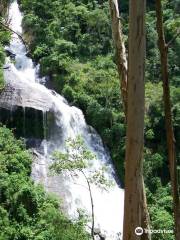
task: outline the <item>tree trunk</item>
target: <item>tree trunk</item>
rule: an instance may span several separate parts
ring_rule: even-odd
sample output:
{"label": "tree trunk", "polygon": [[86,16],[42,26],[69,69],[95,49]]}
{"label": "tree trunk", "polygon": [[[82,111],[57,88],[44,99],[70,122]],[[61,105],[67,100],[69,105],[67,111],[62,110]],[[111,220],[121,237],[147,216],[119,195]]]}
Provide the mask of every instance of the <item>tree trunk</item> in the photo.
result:
{"label": "tree trunk", "polygon": [[[127,60],[126,51],[123,38],[122,27],[120,19],[119,11],[118,2],[117,0],[109,0],[110,11],[111,15],[112,23],[112,31],[115,48],[116,52],[117,64],[118,72],[120,80],[121,92],[124,107],[124,111],[126,119],[127,121],[127,101],[128,91],[127,87],[128,83],[128,73]],[[143,228],[149,229],[149,221],[150,223],[149,217],[146,199],[146,197],[143,178],[142,177],[143,190],[142,188],[143,200],[143,213],[142,222],[141,226],[143,226]],[[150,236],[147,238],[150,239]]]}
{"label": "tree trunk", "polygon": [[130,0],[130,13],[129,36],[129,50],[128,73],[128,96],[127,119],[127,131],[126,154],[125,177],[125,196],[124,217],[123,240],[128,240],[145,239],[150,239],[149,235],[144,233],[140,236],[135,234],[135,230],[137,227],[148,228],[148,223],[147,208],[145,198],[143,178],[143,158],[144,136],[144,116],[145,94],[144,86],[145,48],[145,0],[136,0],[138,1]]}
{"label": "tree trunk", "polygon": [[166,44],[164,32],[163,23],[162,9],[161,0],[156,0],[156,8],[157,22],[158,42],[160,54],[161,62],[162,79],[163,83],[163,95],[164,103],[165,119],[166,131],[167,143],[168,157],[170,172],[173,200],[174,207],[175,229],[175,234],[176,240],[180,240],[180,203],[178,187],[177,170],[176,152],[175,147],[175,142],[173,126],[172,119],[171,107],[170,92],[169,82],[168,69],[168,45]]}
{"label": "tree trunk", "polygon": [[110,11],[111,15],[112,27],[112,33],[115,47],[117,64],[118,72],[120,80],[121,93],[124,107],[125,117],[127,116],[127,60],[125,47],[123,37],[122,28],[120,20],[118,5],[118,4],[117,0],[109,0]]}

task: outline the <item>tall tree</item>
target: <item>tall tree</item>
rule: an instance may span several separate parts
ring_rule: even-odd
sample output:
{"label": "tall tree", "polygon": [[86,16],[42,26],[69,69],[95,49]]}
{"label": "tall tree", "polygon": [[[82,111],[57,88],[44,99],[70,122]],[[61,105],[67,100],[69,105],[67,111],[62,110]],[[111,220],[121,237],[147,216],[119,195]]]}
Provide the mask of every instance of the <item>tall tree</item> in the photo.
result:
{"label": "tall tree", "polygon": [[156,0],[156,7],[157,25],[158,39],[158,43],[160,54],[161,63],[161,67],[163,86],[163,93],[164,105],[165,117],[166,133],[167,143],[168,157],[170,172],[173,199],[175,224],[175,236],[176,240],[180,240],[180,199],[178,187],[177,168],[176,153],[175,146],[175,142],[173,126],[172,117],[171,107],[170,90],[169,82],[168,69],[168,48],[172,42],[166,43],[163,24],[163,17],[161,0]]}
{"label": "tall tree", "polygon": [[[136,1],[130,0],[129,33],[129,47],[128,70],[128,92],[127,115],[127,133],[126,152],[125,175],[125,196],[124,219],[123,240],[133,240],[140,239],[140,237],[134,233],[137,227],[146,227],[147,223],[145,196],[143,180],[143,158],[144,136],[144,118],[145,92],[144,88],[145,56],[145,0],[138,0]],[[141,239],[148,239],[150,235],[146,234],[142,234]]]}
{"label": "tall tree", "polygon": [[[128,72],[127,59],[125,46],[123,37],[122,26],[120,18],[118,2],[117,0],[109,0],[109,4],[111,16],[112,26],[112,33],[115,47],[117,63],[118,72],[120,80],[121,92],[124,108],[125,115],[127,121],[127,101],[128,91],[127,87],[128,83]],[[146,198],[144,183],[143,177],[142,179],[142,183],[143,189],[142,187],[143,201],[142,224],[140,225],[144,228],[149,229],[149,217]],[[145,239],[150,239],[150,235],[148,233],[145,237]]]}

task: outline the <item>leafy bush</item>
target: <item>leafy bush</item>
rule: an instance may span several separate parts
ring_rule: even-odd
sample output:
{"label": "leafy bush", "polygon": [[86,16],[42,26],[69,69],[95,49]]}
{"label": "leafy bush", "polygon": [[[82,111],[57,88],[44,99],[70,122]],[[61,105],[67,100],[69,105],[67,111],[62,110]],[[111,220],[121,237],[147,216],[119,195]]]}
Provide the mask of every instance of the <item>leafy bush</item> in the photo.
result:
{"label": "leafy bush", "polygon": [[32,157],[25,147],[22,141],[15,139],[11,131],[6,128],[0,127],[0,216],[1,214],[0,223],[0,239],[5,240],[15,239],[34,240],[61,240],[59,239],[68,240],[73,240],[74,238],[81,240],[86,240],[90,239],[88,234],[84,231],[85,221],[82,217],[76,221],[70,221],[64,214],[57,199],[45,193],[42,187],[34,184],[30,177]]}

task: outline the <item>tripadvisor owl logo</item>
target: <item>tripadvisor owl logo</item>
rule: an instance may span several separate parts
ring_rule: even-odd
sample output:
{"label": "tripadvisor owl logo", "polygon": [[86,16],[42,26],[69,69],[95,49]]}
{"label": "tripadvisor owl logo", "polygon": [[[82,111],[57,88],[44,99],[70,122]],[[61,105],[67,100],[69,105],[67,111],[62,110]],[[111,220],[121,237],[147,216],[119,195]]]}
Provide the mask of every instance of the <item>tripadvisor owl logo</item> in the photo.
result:
{"label": "tripadvisor owl logo", "polygon": [[142,227],[136,227],[135,232],[135,233],[137,236],[141,236],[143,233],[144,232]]}

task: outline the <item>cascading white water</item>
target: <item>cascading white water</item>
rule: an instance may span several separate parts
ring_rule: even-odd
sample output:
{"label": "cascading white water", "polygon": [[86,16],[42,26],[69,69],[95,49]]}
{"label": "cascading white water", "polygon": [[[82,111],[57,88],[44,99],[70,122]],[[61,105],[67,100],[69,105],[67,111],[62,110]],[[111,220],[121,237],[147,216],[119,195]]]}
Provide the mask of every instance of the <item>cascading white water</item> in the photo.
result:
{"label": "cascading white water", "polygon": [[[31,59],[26,56],[26,50],[23,44],[14,33],[11,41],[10,46],[6,48],[15,54],[15,63],[11,63],[9,59],[7,62],[9,69],[5,70],[5,77],[9,76],[7,81],[14,84],[15,88],[21,91],[21,104],[24,108],[24,116],[26,107],[32,107],[43,111],[45,137],[47,128],[46,117],[47,119],[46,111],[52,112],[56,121],[48,132],[50,132],[48,138],[43,140],[41,147],[36,149],[36,159],[33,164],[32,173],[32,177],[36,182],[43,183],[47,191],[54,192],[64,200],[64,208],[72,218],[77,216],[77,209],[81,208],[86,210],[89,215],[91,214],[91,204],[88,191],[86,188],[86,182],[83,176],[79,175],[76,180],[76,185],[68,175],[52,176],[48,174],[48,167],[51,161],[52,153],[56,150],[65,151],[65,140],[68,138],[74,138],[79,135],[82,136],[87,146],[97,157],[93,161],[93,165],[88,171],[96,170],[103,166],[107,166],[106,176],[113,181],[113,186],[107,191],[103,190],[92,184],[92,190],[94,203],[95,221],[95,227],[101,229],[101,232],[105,233],[107,240],[114,240],[121,239],[118,233],[122,232],[123,212],[123,206],[124,192],[116,182],[114,170],[112,166],[110,156],[103,146],[102,140],[95,130],[86,124],[82,111],[75,107],[69,106],[67,102],[63,97],[48,89],[39,83],[39,79],[37,75],[37,70]],[[22,33],[21,20],[22,22],[22,15],[19,10],[18,4],[15,0],[11,5],[10,9],[11,23],[11,28],[15,31]]]}

